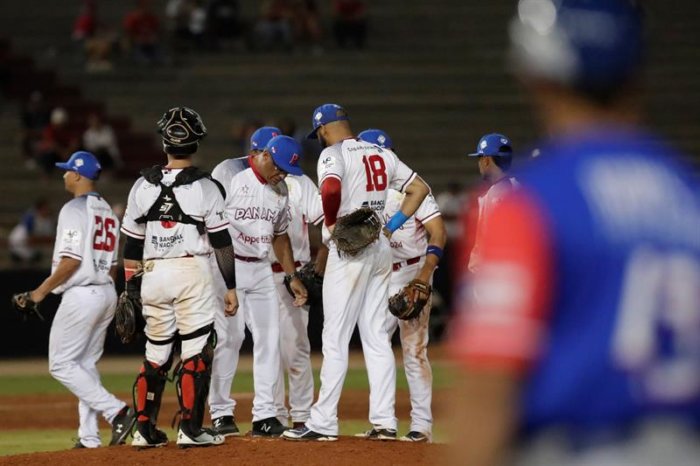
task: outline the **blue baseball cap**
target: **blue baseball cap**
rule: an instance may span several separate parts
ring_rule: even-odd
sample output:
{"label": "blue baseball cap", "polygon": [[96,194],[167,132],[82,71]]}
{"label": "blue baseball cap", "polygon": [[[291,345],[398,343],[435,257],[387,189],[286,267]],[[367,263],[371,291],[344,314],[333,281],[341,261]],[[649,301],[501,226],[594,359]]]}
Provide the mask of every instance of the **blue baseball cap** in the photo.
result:
{"label": "blue baseball cap", "polygon": [[56,163],[55,166],[63,170],[76,172],[81,175],[92,180],[97,180],[102,169],[101,165],[92,153],[85,151],[78,151],[73,153],[67,162],[63,163]]}
{"label": "blue baseball cap", "polygon": [[298,176],[302,175],[303,171],[299,165],[302,155],[302,147],[296,140],[291,137],[283,135],[279,135],[272,138],[266,145],[265,150],[270,153],[276,166],[280,169],[287,173]]}
{"label": "blue baseball cap", "polygon": [[308,139],[317,139],[317,132],[319,127],[323,125],[337,121],[349,120],[347,113],[342,107],[336,104],[328,103],[329,104],[324,104],[316,108],[313,113],[312,120],[312,125],[313,129],[307,136]]}
{"label": "blue baseball cap", "polygon": [[264,126],[257,129],[251,136],[250,141],[250,145],[252,150],[262,150],[266,147],[268,142],[274,137],[282,134],[282,132],[279,128],[270,126]]}
{"label": "blue baseball cap", "polygon": [[361,140],[372,143],[380,147],[389,149],[393,149],[393,142],[389,135],[383,131],[379,129],[368,129],[359,133],[358,136]]}
{"label": "blue baseball cap", "polygon": [[643,60],[644,49],[642,11],[632,0],[519,0],[517,14],[510,24],[511,58],[517,71],[527,76],[543,79],[585,91],[609,91],[618,89],[635,75]]}
{"label": "blue baseball cap", "polygon": [[512,156],[513,151],[509,139],[504,135],[497,133],[492,133],[483,136],[478,143],[476,152],[468,154],[470,156]]}

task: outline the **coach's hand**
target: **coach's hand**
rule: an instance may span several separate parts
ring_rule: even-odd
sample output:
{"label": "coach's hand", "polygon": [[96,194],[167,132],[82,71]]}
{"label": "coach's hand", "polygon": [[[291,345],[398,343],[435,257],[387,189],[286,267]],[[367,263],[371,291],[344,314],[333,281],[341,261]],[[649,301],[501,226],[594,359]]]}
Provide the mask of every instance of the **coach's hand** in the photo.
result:
{"label": "coach's hand", "polygon": [[235,289],[231,289],[226,292],[224,299],[225,303],[225,307],[224,311],[226,315],[230,317],[235,316],[238,310],[239,306],[236,290]]}
{"label": "coach's hand", "polygon": [[295,300],[293,301],[294,306],[299,307],[303,306],[307,302],[308,296],[308,292],[301,280],[295,276],[289,283],[291,289],[294,295]]}

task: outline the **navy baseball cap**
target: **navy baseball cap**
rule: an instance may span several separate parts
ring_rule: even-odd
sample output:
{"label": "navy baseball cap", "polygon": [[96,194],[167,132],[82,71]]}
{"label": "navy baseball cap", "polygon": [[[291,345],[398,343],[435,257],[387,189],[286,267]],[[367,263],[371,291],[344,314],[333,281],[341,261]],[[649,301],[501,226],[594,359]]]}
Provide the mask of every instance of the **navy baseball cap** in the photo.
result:
{"label": "navy baseball cap", "polygon": [[367,129],[358,134],[359,139],[368,142],[372,143],[380,147],[389,149],[393,149],[393,142],[389,135],[383,131],[379,129]]}
{"label": "navy baseball cap", "polygon": [[337,121],[349,120],[347,113],[342,107],[336,104],[328,103],[317,107],[313,113],[312,120],[312,125],[313,129],[307,136],[308,139],[317,139],[317,132],[319,127],[323,125]]}
{"label": "navy baseball cap", "polygon": [[303,174],[302,168],[298,165],[302,156],[302,150],[301,146],[296,140],[291,137],[282,135],[271,138],[264,149],[271,154],[275,165],[280,169],[287,173],[299,176]]}
{"label": "navy baseball cap", "polygon": [[478,143],[476,152],[468,154],[470,156],[512,156],[513,151],[509,139],[504,135],[497,133],[492,133],[483,136]]}
{"label": "navy baseball cap", "polygon": [[250,145],[252,150],[264,150],[267,144],[272,138],[282,134],[282,132],[279,128],[270,126],[264,126],[257,129],[251,136],[250,141]]}
{"label": "navy baseball cap", "polygon": [[644,54],[643,21],[641,8],[633,0],[519,0],[517,14],[510,24],[511,58],[517,71],[527,76],[543,79],[586,91],[608,91],[620,88],[635,74],[642,63]]}
{"label": "navy baseball cap", "polygon": [[78,151],[73,153],[67,162],[63,163],[56,163],[55,166],[63,170],[76,172],[81,175],[92,180],[97,180],[102,168],[95,156],[91,153],[86,151]]}

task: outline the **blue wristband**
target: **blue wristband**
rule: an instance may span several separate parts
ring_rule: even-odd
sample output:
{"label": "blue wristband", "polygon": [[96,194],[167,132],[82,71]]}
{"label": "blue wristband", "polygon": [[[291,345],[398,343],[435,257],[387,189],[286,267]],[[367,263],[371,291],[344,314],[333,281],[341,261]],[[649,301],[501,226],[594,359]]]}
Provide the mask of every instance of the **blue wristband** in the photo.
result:
{"label": "blue wristband", "polygon": [[438,259],[441,259],[443,255],[443,249],[437,246],[433,245],[428,245],[426,252],[426,256],[428,254],[432,254],[438,257]]}
{"label": "blue wristband", "polygon": [[394,214],[389,220],[386,225],[386,228],[392,233],[401,227],[405,223],[408,218],[403,212],[399,210],[399,211]]}

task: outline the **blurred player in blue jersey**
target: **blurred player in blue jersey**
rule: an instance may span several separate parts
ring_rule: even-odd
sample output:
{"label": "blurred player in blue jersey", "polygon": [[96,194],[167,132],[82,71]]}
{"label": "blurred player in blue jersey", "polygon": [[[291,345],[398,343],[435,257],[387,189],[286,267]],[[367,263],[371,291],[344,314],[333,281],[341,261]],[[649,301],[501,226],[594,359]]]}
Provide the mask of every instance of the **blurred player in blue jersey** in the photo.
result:
{"label": "blurred player in blue jersey", "polygon": [[676,160],[673,149],[636,126],[639,98],[635,93],[644,48],[641,12],[629,0],[521,0],[510,29],[513,61],[549,137],[536,146],[545,154],[516,176],[522,186],[495,208],[481,251],[481,266],[470,286],[463,286],[456,301],[460,307],[452,333],[451,346],[463,370],[463,382],[450,407],[456,421],[453,463],[483,466],[498,464],[576,466],[700,465],[700,192],[685,174],[690,171]]}

